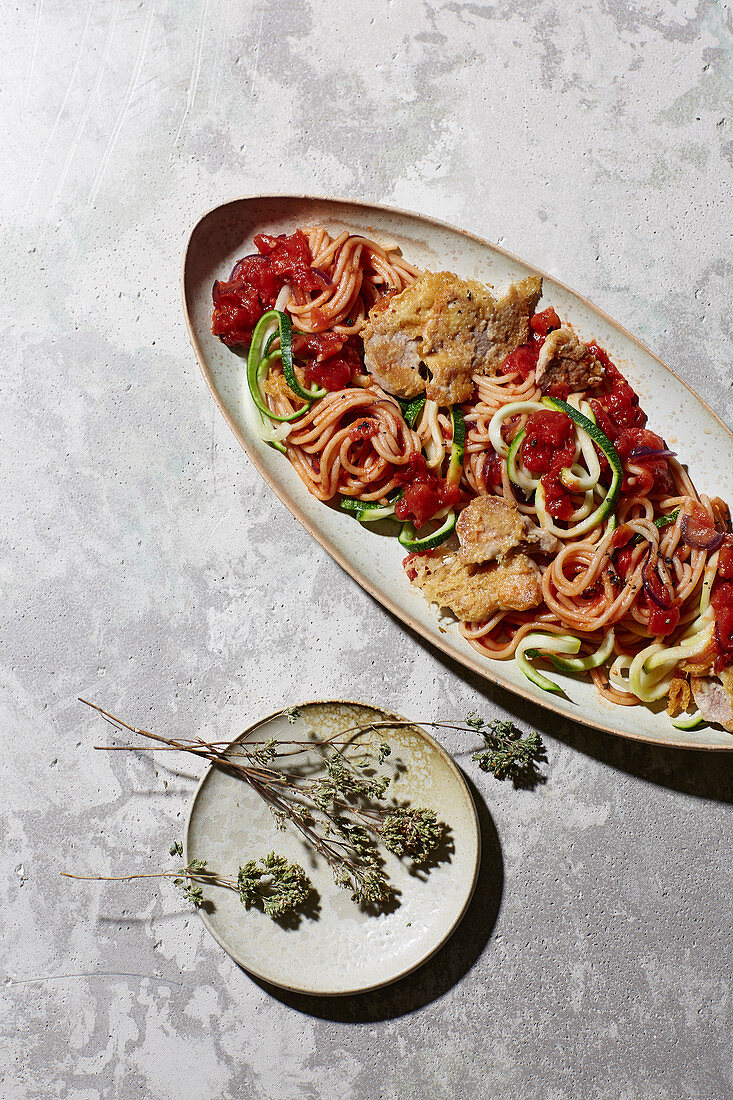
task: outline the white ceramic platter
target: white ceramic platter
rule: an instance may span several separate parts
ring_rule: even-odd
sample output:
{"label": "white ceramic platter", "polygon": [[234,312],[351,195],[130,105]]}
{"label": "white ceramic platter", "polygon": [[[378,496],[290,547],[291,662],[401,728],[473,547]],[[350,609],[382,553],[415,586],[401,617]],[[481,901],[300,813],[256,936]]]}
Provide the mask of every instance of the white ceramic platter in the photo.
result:
{"label": "white ceramic platter", "polygon": [[[304,867],[317,893],[298,919],[278,923],[257,909],[245,910],[234,891],[204,885],[204,896],[213,908],[199,910],[209,931],[233,959],[256,977],[292,991],[316,995],[340,995],[360,992],[390,983],[415,969],[435,953],[459,923],[472,897],[480,861],[480,830],[474,802],[458,767],[437,742],[416,725],[369,734],[364,742],[386,740],[393,751],[382,769],[393,777],[385,799],[432,808],[448,830],[431,869],[417,872],[387,852],[385,869],[396,892],[396,904],[388,913],[368,914],[352,901],[349,892],[335,885],[325,861],[311,851],[291,825],[280,831],[264,801],[241,780],[213,766],[205,773],[194,797],[186,832],[184,860],[206,859],[210,868],[235,879],[239,865],[273,850]],[[400,719],[398,715],[359,703],[328,701],[298,705],[299,716],[293,724],[280,712],[253,725],[237,741],[274,739],[283,745],[306,739],[311,730],[321,739],[372,721]]]}
{"label": "white ceramic platter", "polygon": [[236,259],[254,250],[253,237],[257,232],[288,233],[303,224],[324,224],[331,232],[351,229],[382,240],[398,241],[406,258],[425,269],[448,270],[500,287],[534,272],[544,275],[543,306],[551,305],[572,324],[585,341],[597,340],[629,379],[650,419],[649,427],[660,433],[686,464],[700,491],[730,499],[733,483],[733,434],[703,401],[682,380],[630,334],[584,298],[532,266],[477,237],[430,218],[374,205],[309,197],[252,197],[227,202],[204,215],[193,230],[184,256],[182,277],[185,314],[192,343],[212,395],[253,464],[289,510],[347,572],[396,616],[456,660],[491,681],[564,716],[621,736],[668,745],[733,750],[733,735],[712,727],[688,732],[676,731],[664,714],[645,707],[623,708],[601,700],[589,682],[557,674],[568,698],[552,697],[530,683],[515,664],[482,658],[460,635],[456,623],[442,618],[406,580],[401,565],[404,553],[397,541],[364,526],[313,498],[285,458],[260,440],[250,426],[244,392],[244,362],[210,333],[213,280],[227,278]]}

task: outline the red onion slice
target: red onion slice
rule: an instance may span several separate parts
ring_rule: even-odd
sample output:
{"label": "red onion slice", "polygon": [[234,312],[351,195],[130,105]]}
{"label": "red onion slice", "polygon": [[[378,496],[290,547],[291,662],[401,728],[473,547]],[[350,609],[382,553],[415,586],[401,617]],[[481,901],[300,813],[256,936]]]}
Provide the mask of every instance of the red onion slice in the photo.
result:
{"label": "red onion slice", "polygon": [[311,267],[311,272],[322,281],[325,289],[332,289],[333,283],[325,272],[320,269],[315,267]]}
{"label": "red onion slice", "polygon": [[[714,528],[706,529],[698,522],[693,520],[697,525],[698,529],[698,533],[690,533],[688,521],[692,518],[684,514],[681,525],[681,529],[682,541],[693,548],[711,552],[715,552],[723,542],[725,537],[724,533],[716,531]],[[699,532],[709,529],[709,534],[703,535]]]}
{"label": "red onion slice", "polygon": [[[672,600],[667,596],[666,591],[663,590],[663,596],[659,596],[654,590],[654,585],[648,574],[651,557],[652,548],[650,545],[642,570],[643,587],[647,598],[652,600],[658,608],[665,611],[671,609],[674,605]],[[661,580],[657,577],[657,583],[661,585]]]}
{"label": "red onion slice", "polygon": [[239,278],[242,272],[242,268],[246,261],[255,258],[261,259],[262,257],[260,253],[252,253],[240,258],[235,264],[231,272],[229,281],[232,282]]}
{"label": "red onion slice", "polygon": [[636,460],[648,458],[661,458],[676,457],[677,453],[667,448],[653,448],[645,446],[639,446],[631,449],[628,455],[628,460]]}

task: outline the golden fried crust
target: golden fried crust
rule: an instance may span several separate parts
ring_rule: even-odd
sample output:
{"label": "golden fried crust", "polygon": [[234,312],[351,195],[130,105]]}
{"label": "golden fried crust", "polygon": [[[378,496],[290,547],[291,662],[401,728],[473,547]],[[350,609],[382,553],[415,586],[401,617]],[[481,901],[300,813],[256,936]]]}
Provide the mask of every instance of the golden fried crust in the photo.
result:
{"label": "golden fried crust", "polygon": [[295,395],[289,386],[283,373],[279,374],[269,374],[263,383],[262,388],[267,395],[275,397],[285,397],[297,406],[305,403]]}
{"label": "golden fried crust", "polygon": [[556,552],[560,544],[551,533],[537,527],[518,511],[516,503],[503,497],[483,494],[469,503],[461,512],[456,528],[460,544],[459,557],[466,564],[479,563],[495,559],[502,560],[512,549],[534,543],[533,548],[547,553]]}
{"label": "golden fried crust", "polygon": [[540,351],[536,372],[536,381],[544,393],[554,384],[568,388],[569,392],[579,392],[595,387],[603,381],[604,371],[600,362],[590,355],[585,345],[581,343],[571,329],[563,327],[549,333]]}
{"label": "golden fried crust", "polygon": [[480,565],[467,565],[460,560],[455,551],[440,548],[432,553],[414,557],[410,560],[411,582],[422,591],[427,600],[449,609],[462,621],[484,621],[500,610],[524,611],[539,605],[541,600],[540,572],[535,563],[523,553],[513,552],[501,563],[493,562]]}
{"label": "golden fried crust", "polygon": [[669,684],[668,699],[666,713],[672,717],[676,716],[687,709],[691,698],[691,691],[687,679],[679,677],[673,677]]}
{"label": "golden fried crust", "polygon": [[485,286],[470,280],[463,280],[452,274],[444,272],[428,276],[429,284],[426,289],[432,298],[432,304],[425,318],[421,356],[432,376],[426,386],[426,396],[442,406],[469,400],[473,391],[472,373],[484,373],[486,360],[488,319],[495,309],[495,298]]}
{"label": "golden fried crust", "polygon": [[479,563],[506,556],[508,552],[520,545],[525,539],[525,526],[515,504],[502,497],[494,496],[478,496],[462,510],[456,526],[456,530],[460,544],[458,555],[464,564]]}
{"label": "golden fried crust", "polygon": [[[542,278],[530,277],[510,287],[498,301],[487,287],[473,280],[464,280],[449,272],[424,274],[384,306],[379,303],[373,308],[362,332],[367,369],[387,391],[403,398],[411,398],[424,391],[429,398],[444,406],[468,400],[473,392],[472,374],[494,374],[505,357],[528,339],[529,319],[541,294]],[[431,376],[427,383],[420,373],[421,362],[425,364]]]}

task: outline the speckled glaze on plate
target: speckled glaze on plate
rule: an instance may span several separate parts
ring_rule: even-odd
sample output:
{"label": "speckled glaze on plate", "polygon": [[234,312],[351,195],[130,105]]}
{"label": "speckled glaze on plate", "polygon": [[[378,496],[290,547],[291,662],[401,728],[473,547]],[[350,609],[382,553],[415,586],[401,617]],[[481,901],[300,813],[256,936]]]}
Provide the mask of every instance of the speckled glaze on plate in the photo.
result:
{"label": "speckled glaze on plate", "polygon": [[[282,925],[255,909],[245,910],[232,890],[203,886],[204,897],[214,905],[211,911],[199,910],[207,929],[234,960],[256,977],[292,991],[315,995],[352,994],[385,985],[412,971],[433,955],[457,927],[472,897],[480,861],[480,829],[472,796],[455,762],[433,738],[414,724],[364,736],[364,741],[386,740],[393,750],[383,769],[394,775],[386,797],[415,806],[429,806],[449,829],[430,871],[411,871],[408,865],[386,852],[386,870],[396,891],[397,903],[390,913],[367,915],[351,899],[349,892],[335,885],[325,861],[313,853],[293,827],[279,831],[267,806],[245,783],[213,766],[205,773],[194,796],[185,836],[185,860],[203,858],[218,873],[236,877],[238,867],[248,859],[261,857],[273,850],[304,866],[318,895],[297,920]],[[306,738],[310,730],[322,738],[371,721],[402,719],[399,715],[366,704],[342,701],[319,701],[298,705],[300,716],[293,724],[281,711],[257,722],[234,741],[275,739],[283,744]]]}
{"label": "speckled glaze on plate", "polygon": [[184,254],[182,274],[184,309],[190,337],[205,379],[218,406],[255,467],[294,516],[346,571],[396,616],[441,650],[487,679],[568,718],[626,737],[671,746],[733,750],[733,736],[718,728],[677,732],[661,709],[619,707],[599,697],[589,681],[554,673],[567,697],[551,696],[528,681],[514,662],[484,659],[461,637],[454,619],[440,616],[406,580],[401,564],[404,553],[396,538],[385,535],[318,501],[311,496],[286,458],[260,440],[251,425],[244,390],[243,362],[210,333],[211,289],[215,278],[227,277],[236,259],[253,250],[253,236],[261,231],[284,233],[304,224],[322,224],[332,230],[353,229],[383,240],[398,241],[409,261],[431,270],[446,270],[500,286],[534,272],[544,276],[544,301],[570,321],[584,340],[597,339],[628,378],[650,415],[650,427],[660,432],[687,465],[699,491],[728,498],[733,484],[733,434],[689,386],[628,332],[584,298],[528,263],[470,234],[430,218],[377,205],[303,196],[261,196],[230,201],[205,214],[194,228]]}

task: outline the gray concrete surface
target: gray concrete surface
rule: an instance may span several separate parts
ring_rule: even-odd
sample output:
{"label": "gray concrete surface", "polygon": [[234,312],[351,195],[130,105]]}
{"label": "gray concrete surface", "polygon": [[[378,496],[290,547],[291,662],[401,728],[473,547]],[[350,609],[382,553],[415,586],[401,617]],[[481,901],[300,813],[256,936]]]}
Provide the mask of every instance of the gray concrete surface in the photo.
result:
{"label": "gray concrete surface", "polygon": [[[271,3],[24,0],[2,4],[2,532],[1,730],[2,954],[0,1097],[127,1098],[495,1098],[499,1100],[720,1100],[731,1095],[730,764],[717,756],[647,749],[562,723],[476,681],[403,630],[312,542],[251,470],[202,383],[182,323],[177,271],[186,232],[204,209],[235,195],[269,190],[332,193],[401,205],[440,217],[499,242],[588,294],[683,374],[731,424],[731,225],[733,221],[733,30],[730,4],[688,0],[514,0],[499,4],[376,0],[368,5],[275,0]],[[71,883],[58,877],[61,868],[115,872],[166,865],[169,843],[181,831],[197,768],[170,775],[148,757],[94,753],[104,728],[75,701],[82,694],[160,732],[232,733],[281,702],[328,694],[360,696],[415,715],[512,714],[543,732],[549,749],[548,784],[534,792],[516,792],[466,765],[481,801],[486,852],[479,892],[461,931],[436,959],[398,986],[359,999],[313,1002],[260,987],[229,960],[167,886]]]}

